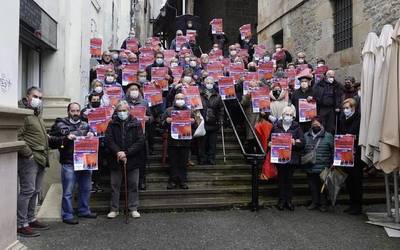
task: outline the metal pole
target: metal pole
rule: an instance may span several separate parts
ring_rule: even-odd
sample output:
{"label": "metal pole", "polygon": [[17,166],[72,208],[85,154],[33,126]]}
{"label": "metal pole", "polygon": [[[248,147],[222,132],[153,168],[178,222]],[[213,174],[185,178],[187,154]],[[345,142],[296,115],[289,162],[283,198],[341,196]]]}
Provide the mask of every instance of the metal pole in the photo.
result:
{"label": "metal pole", "polygon": [[224,134],[224,125],[222,122],[221,127],[221,132],[222,140],[223,154],[223,158],[225,164],[226,162],[226,153],[225,149]]}
{"label": "metal pole", "polygon": [[251,201],[252,206],[251,210],[254,212],[259,210],[259,200],[258,185],[259,187],[258,178],[258,164],[257,160],[253,160],[252,167],[252,203]]}
{"label": "metal pole", "polygon": [[185,15],[186,13],[186,0],[182,0],[182,15]]}
{"label": "metal pole", "polygon": [[388,217],[392,217],[391,208],[391,199],[389,183],[389,178],[388,174],[385,173],[384,176],[385,184],[386,198],[387,214]]}
{"label": "metal pole", "polygon": [[399,170],[395,170],[393,173],[394,181],[394,194],[395,212],[395,222],[398,223],[400,222],[399,213],[399,201],[398,184],[398,176]]}
{"label": "metal pole", "polygon": [[125,195],[125,223],[128,224],[128,215],[129,217],[128,212],[128,189],[127,184],[128,186],[127,177],[127,168],[126,163],[125,161],[123,167],[124,173]]}

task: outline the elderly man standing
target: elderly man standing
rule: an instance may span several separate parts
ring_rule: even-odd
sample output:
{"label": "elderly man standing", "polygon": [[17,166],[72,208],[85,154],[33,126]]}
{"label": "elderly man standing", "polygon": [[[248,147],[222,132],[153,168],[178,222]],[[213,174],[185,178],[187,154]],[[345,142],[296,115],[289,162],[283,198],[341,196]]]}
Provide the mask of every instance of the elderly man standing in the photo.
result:
{"label": "elderly man standing", "polygon": [[42,106],[42,93],[40,89],[36,87],[32,87],[27,90],[26,97],[19,101],[19,107],[33,110],[34,114],[26,117],[24,121],[24,126],[18,131],[18,139],[25,141],[26,145],[18,154],[18,173],[20,189],[18,196],[17,207],[17,228],[18,235],[26,237],[35,237],[41,235],[34,230],[48,230],[48,226],[38,221],[35,216],[35,212],[38,196],[41,190],[42,182],[45,171],[45,168],[49,166],[48,161],[48,138],[43,120],[41,116]]}

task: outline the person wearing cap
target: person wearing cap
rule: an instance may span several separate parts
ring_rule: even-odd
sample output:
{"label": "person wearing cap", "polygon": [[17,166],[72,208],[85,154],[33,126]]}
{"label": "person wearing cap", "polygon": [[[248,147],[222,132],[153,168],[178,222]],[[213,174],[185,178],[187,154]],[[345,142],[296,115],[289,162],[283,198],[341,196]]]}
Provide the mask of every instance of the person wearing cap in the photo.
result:
{"label": "person wearing cap", "polygon": [[315,163],[307,164],[306,169],[308,180],[309,187],[311,195],[312,201],[307,208],[309,210],[313,210],[318,209],[322,212],[327,212],[327,200],[326,193],[321,194],[322,183],[320,177],[320,173],[326,168],[328,168],[332,165],[333,161],[334,139],[332,133],[326,132],[322,124],[322,119],[317,116],[312,119],[311,123],[311,127],[304,135],[305,141],[304,154],[309,153],[313,150],[315,150]]}
{"label": "person wearing cap", "polygon": [[287,133],[291,134],[292,138],[292,143],[291,158],[288,163],[280,164],[276,164],[278,175],[277,177],[278,179],[279,199],[277,205],[278,210],[282,210],[285,208],[292,211],[294,210],[294,206],[292,202],[293,193],[292,180],[294,170],[300,163],[300,154],[303,149],[304,145],[304,137],[303,132],[298,124],[294,119],[295,114],[295,110],[288,106],[283,109],[282,114],[282,119],[275,123],[272,130],[272,133]]}
{"label": "person wearing cap", "polygon": [[169,49],[172,50],[173,50],[177,51],[176,44],[176,37],[180,36],[183,36],[183,34],[182,30],[177,30],[176,32],[176,36],[171,42]]}
{"label": "person wearing cap", "polygon": [[[313,90],[311,87],[312,74],[308,75],[303,75],[298,78],[300,82],[300,88],[292,92],[291,98],[291,102],[294,106],[296,110],[296,121],[299,122],[299,99],[306,99],[308,103],[309,102],[315,101],[314,97],[313,96]],[[311,125],[311,122],[303,122],[299,123],[303,131],[308,131]]]}
{"label": "person wearing cap", "polygon": [[284,108],[288,106],[292,108],[295,113],[295,107],[294,105],[289,103],[285,98],[287,93],[285,89],[284,91],[279,83],[275,83],[272,85],[272,89],[269,94],[271,102],[270,105],[271,115],[269,116],[269,120],[273,123],[274,123],[279,119],[282,117],[282,113]]}
{"label": "person wearing cap", "polygon": [[307,62],[306,59],[306,54],[303,52],[299,52],[298,54],[297,52],[297,57],[294,63],[297,67],[297,65],[307,64],[308,66],[308,68],[313,69],[312,65]]}

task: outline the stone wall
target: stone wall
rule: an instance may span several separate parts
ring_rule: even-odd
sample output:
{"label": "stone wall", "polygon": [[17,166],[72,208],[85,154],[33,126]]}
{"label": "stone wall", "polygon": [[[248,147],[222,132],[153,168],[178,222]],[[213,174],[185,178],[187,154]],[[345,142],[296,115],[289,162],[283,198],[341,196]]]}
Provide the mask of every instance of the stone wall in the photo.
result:
{"label": "stone wall", "polygon": [[397,20],[399,19],[400,15],[400,1],[396,0],[364,0],[364,6],[363,10],[365,17],[365,19],[372,23],[372,30],[378,34],[379,34],[381,30],[384,25],[390,23],[394,25]]}

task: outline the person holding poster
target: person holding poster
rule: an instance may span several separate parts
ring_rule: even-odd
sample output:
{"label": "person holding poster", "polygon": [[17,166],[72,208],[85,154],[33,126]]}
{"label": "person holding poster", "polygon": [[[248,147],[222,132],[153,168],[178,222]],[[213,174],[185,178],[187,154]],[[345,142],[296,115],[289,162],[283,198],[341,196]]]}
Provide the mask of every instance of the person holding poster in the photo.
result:
{"label": "person holding poster", "polygon": [[273,123],[275,123],[279,118],[280,120],[283,116],[283,109],[288,106],[292,108],[295,113],[295,109],[294,105],[289,103],[286,98],[287,90],[282,88],[279,82],[277,82],[272,85],[272,89],[270,92],[270,98],[271,102],[270,105],[271,115],[268,119]]}
{"label": "person holding poster", "polygon": [[[139,193],[138,189],[139,175],[139,167],[145,164],[144,152],[145,144],[145,138],[143,132],[141,123],[135,118],[130,115],[129,110],[129,104],[124,100],[120,100],[116,106],[115,114],[106,131],[105,142],[110,152],[109,157],[109,162],[111,182],[111,209],[107,216],[110,219],[117,217],[119,215],[120,193],[121,183],[125,173],[127,174],[128,204],[128,208],[133,218],[140,218],[140,213],[137,211],[139,203]],[[127,171],[124,171],[125,166]]]}
{"label": "person holding poster", "polygon": [[153,151],[154,139],[153,141],[154,135],[154,129],[153,118],[147,101],[143,99],[142,93],[141,92],[141,88],[140,84],[136,83],[132,83],[128,85],[125,99],[128,103],[131,109],[140,106],[145,108],[145,116],[143,117],[145,124],[145,128],[143,128],[145,132],[145,136],[147,141],[147,145],[146,149],[150,152],[143,151],[145,160],[142,165],[139,166],[139,190],[146,190],[146,168],[147,154]]}
{"label": "person holding poster", "polygon": [[171,42],[169,49],[171,50],[180,51],[178,50],[177,49],[176,41],[177,37],[179,37],[183,36],[183,34],[182,30],[177,30],[176,32],[176,36]]}
{"label": "person holding poster", "polygon": [[[195,122],[193,112],[186,106],[184,94],[178,93],[175,97],[173,105],[165,111],[162,117],[162,124],[168,132],[168,157],[170,165],[169,170],[169,179],[167,189],[173,189],[178,186],[182,189],[188,189],[187,180],[187,164],[189,160],[189,155],[190,151],[192,134],[195,130],[194,126]],[[189,113],[189,117],[182,117],[189,119],[184,123],[188,122],[191,123],[191,127],[178,127],[178,131],[172,131],[173,114],[179,115],[180,112],[185,113]]]}
{"label": "person holding poster", "polygon": [[306,154],[314,150],[315,154],[314,162],[306,164],[307,170],[308,183],[311,195],[312,200],[311,204],[306,208],[309,210],[313,210],[318,209],[322,212],[327,212],[327,200],[326,193],[321,194],[322,182],[320,177],[320,173],[326,168],[331,167],[333,162],[333,152],[334,148],[333,141],[333,135],[325,131],[320,117],[317,116],[312,119],[311,124],[311,128],[304,134],[305,140],[305,145],[303,153]]}
{"label": "person holding poster", "polygon": [[312,65],[307,62],[306,59],[306,54],[303,52],[299,52],[298,54],[297,52],[297,57],[294,63],[294,65],[298,66],[299,65],[307,65],[309,69],[313,70],[313,69]]}
{"label": "person holding poster", "polygon": [[288,63],[292,62],[292,58],[291,54],[286,50],[288,49],[283,48],[282,44],[276,44],[275,47],[275,53],[272,54],[272,57],[275,61],[276,65],[280,64],[281,65],[285,68],[286,68],[287,64]]}
{"label": "person holding poster", "polygon": [[[283,108],[282,115],[282,119],[275,123],[272,130],[272,134],[277,133],[289,134],[291,137],[291,152],[289,161],[285,163],[280,163],[276,164],[278,172],[278,180],[279,198],[277,206],[278,210],[282,210],[286,208],[292,211],[294,210],[294,206],[292,202],[293,193],[292,182],[292,178],[294,170],[300,163],[300,154],[304,147],[304,137],[303,132],[297,122],[294,120],[295,116],[295,110],[288,106]],[[271,152],[271,162],[273,162],[272,159],[273,152]]]}
{"label": "person holding poster", "polygon": [[353,215],[357,215],[362,213],[363,177],[363,168],[365,167],[365,163],[361,159],[361,148],[358,144],[359,133],[360,123],[360,115],[357,111],[357,103],[352,97],[343,101],[342,106],[342,111],[339,116],[337,135],[352,135],[355,137],[354,146],[354,153],[355,151],[354,160],[354,167],[344,167],[343,169],[348,175],[346,181],[346,185],[349,193],[350,201],[350,206],[344,211]]}
{"label": "person holding poster", "polygon": [[[259,113],[254,113],[253,110],[252,101],[252,97],[251,99],[252,92],[249,91],[246,95],[243,95],[241,102],[241,104],[250,123],[254,129],[255,125],[259,118]],[[253,134],[251,130],[248,126],[245,126],[246,134],[246,144],[251,145],[253,144],[249,141],[252,141],[254,138]],[[261,87],[261,83],[260,81],[252,80],[249,84],[249,88],[255,90],[260,88]]]}
{"label": "person holding poster", "polygon": [[96,73],[97,68],[103,65],[107,65],[113,67],[114,69],[114,66],[111,53],[108,51],[104,51],[102,55],[101,60],[94,61],[96,62],[96,65],[90,67],[92,67],[90,70],[90,79],[88,80],[92,81],[97,78],[97,71]]}
{"label": "person holding poster", "polygon": [[110,106],[115,106],[118,101],[122,98],[123,98],[123,89],[120,83],[117,82],[115,71],[112,69],[108,69],[106,72],[104,83],[104,91],[105,93],[108,97],[110,101]]}
{"label": "person holding poster", "polygon": [[[315,100],[313,97],[313,90],[311,86],[312,75],[303,75],[298,78],[300,82],[300,88],[292,92],[291,98],[291,102],[294,106],[296,110],[296,121],[299,122],[300,126],[301,127],[303,131],[307,131],[310,129],[311,125],[311,120],[312,116],[310,119],[300,119],[299,108],[299,102],[300,100],[308,102],[315,102]],[[316,114],[316,109],[315,112]]]}
{"label": "person holding poster", "polygon": [[217,134],[220,127],[223,123],[224,109],[221,97],[215,89],[214,86],[214,79],[211,77],[207,77],[204,81],[204,87],[200,94],[203,108],[200,112],[204,119],[206,133],[205,136],[200,137],[199,150],[199,164],[204,165],[208,164],[212,165],[216,164],[215,160],[217,139]]}
{"label": "person holding poster", "polygon": [[64,118],[57,118],[54,124],[51,128],[49,139],[50,148],[58,149],[60,154],[61,172],[62,194],[61,215],[64,223],[74,225],[80,222],[74,217],[73,200],[73,193],[75,185],[78,184],[79,187],[77,196],[78,204],[77,213],[78,211],[78,217],[89,218],[97,218],[96,214],[91,212],[89,206],[90,195],[92,187],[92,171],[90,170],[75,171],[74,166],[74,140],[78,137],[87,136],[90,138],[94,136],[93,132],[88,124],[80,119],[81,106],[74,101],[67,106],[68,117]]}

